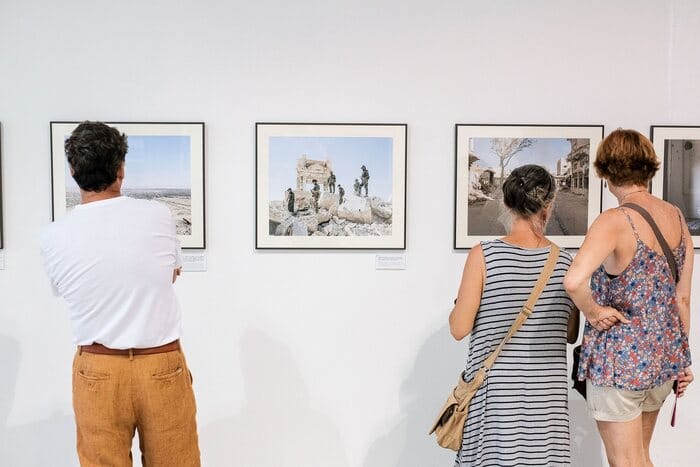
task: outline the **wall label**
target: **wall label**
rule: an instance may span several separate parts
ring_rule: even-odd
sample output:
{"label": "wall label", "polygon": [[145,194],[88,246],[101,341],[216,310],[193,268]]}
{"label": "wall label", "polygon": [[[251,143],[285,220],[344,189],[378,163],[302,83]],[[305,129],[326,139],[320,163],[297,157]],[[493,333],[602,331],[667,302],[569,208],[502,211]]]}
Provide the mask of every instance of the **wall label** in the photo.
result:
{"label": "wall label", "polygon": [[203,252],[188,252],[182,254],[183,268],[183,272],[203,272],[207,271],[207,261],[206,252],[202,251]]}
{"label": "wall label", "polygon": [[377,254],[375,257],[375,270],[406,270],[406,259],[405,254]]}

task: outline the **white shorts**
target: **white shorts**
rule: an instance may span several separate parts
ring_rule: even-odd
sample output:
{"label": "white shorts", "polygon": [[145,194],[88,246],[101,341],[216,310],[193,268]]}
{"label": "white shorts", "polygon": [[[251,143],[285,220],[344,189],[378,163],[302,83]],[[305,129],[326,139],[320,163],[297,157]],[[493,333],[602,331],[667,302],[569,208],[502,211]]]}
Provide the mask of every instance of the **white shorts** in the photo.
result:
{"label": "white shorts", "polygon": [[670,380],[659,386],[646,390],[632,391],[611,387],[593,386],[588,379],[586,383],[587,405],[593,418],[598,421],[614,421],[619,422],[632,420],[637,417],[643,412],[653,412],[659,410],[667,397],[672,391],[674,381]]}

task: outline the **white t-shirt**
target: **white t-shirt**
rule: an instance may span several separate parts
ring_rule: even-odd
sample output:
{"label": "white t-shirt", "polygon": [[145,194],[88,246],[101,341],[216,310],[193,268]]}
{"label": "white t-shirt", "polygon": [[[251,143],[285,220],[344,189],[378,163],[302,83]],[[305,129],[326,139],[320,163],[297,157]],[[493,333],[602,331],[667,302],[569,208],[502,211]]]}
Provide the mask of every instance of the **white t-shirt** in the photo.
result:
{"label": "white t-shirt", "polygon": [[168,207],[155,201],[141,200],[122,196],[77,206],[63,218],[50,225],[43,234],[41,240],[41,253],[45,268],[56,293],[67,300],[76,345],[100,344],[117,349],[155,347],[180,338],[181,324],[181,313],[172,284],[173,270],[181,265],[180,246],[176,236],[175,225]]}

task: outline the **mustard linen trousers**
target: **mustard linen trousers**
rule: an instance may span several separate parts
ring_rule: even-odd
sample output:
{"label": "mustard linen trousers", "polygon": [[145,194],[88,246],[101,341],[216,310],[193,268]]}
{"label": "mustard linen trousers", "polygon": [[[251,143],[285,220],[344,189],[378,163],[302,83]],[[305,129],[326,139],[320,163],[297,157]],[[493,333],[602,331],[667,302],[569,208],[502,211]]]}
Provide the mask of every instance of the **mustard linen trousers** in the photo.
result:
{"label": "mustard linen trousers", "polygon": [[200,456],[196,426],[196,409],[191,376],[181,350],[149,355],[105,355],[78,351],[73,360],[73,401],[77,430],[77,448],[81,467],[132,467],[131,448],[135,430],[138,430],[143,467],[200,467]]}

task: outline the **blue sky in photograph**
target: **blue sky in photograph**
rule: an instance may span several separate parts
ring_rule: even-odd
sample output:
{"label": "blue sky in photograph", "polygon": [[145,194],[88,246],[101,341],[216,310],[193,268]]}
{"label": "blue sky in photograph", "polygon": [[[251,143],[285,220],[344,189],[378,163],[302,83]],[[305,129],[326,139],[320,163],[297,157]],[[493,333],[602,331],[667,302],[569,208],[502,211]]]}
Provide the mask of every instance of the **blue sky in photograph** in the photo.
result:
{"label": "blue sky in photograph", "polygon": [[[125,177],[122,187],[124,189],[143,189],[156,188],[161,189],[168,188],[189,189],[191,185],[190,150],[190,137],[181,135],[139,135],[135,136],[128,136],[128,151],[126,157]],[[66,164],[66,191],[78,191],[78,187],[70,175],[68,164]]]}
{"label": "blue sky in photograph", "polygon": [[269,137],[269,195],[271,200],[283,200],[284,192],[287,188],[296,189],[296,161],[304,154],[311,160],[330,160],[333,171],[337,178],[337,183],[343,186],[347,193],[352,193],[355,178],[360,179],[362,165],[366,166],[370,174],[369,187],[369,194],[389,200],[392,193],[392,138],[386,137]]}
{"label": "blue sky in photograph", "polygon": [[[568,155],[571,149],[571,144],[564,138],[533,138],[533,144],[515,155],[506,167],[506,174],[519,166],[529,164],[536,164],[546,167],[552,173],[556,173],[556,165],[558,160]],[[491,144],[492,138],[470,138],[473,143],[473,152],[479,158],[478,165],[485,168],[494,168],[499,175],[498,170],[500,166],[498,157],[491,151]]]}

